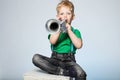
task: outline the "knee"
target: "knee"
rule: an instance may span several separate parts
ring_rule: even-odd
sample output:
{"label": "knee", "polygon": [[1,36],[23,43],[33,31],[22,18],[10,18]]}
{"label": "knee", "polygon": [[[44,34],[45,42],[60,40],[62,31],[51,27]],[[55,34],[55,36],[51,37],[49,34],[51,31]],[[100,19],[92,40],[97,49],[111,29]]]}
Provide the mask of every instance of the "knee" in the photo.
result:
{"label": "knee", "polygon": [[82,78],[86,78],[87,75],[85,71],[82,71],[77,73],[77,77]]}
{"label": "knee", "polygon": [[40,57],[39,58],[39,54],[35,54],[35,56],[34,54],[32,60],[33,64],[36,64],[38,61]]}

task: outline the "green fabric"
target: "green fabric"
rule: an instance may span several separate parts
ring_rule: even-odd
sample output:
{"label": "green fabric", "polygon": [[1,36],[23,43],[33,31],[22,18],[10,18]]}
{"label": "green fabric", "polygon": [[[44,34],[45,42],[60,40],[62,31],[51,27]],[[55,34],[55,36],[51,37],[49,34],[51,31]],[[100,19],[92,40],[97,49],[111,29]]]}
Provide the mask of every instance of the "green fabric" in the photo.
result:
{"label": "green fabric", "polygon": [[[71,41],[67,33],[60,33],[60,35],[56,44],[55,45],[51,45],[51,50],[52,50],[60,54],[66,53],[70,53],[71,51]],[[72,27],[72,31],[74,31],[74,33],[78,38],[82,39],[81,36],[81,34],[79,30],[75,29]],[[71,53],[76,53],[76,49],[77,48],[73,47],[73,52]],[[50,35],[49,33],[48,39],[50,39]]]}

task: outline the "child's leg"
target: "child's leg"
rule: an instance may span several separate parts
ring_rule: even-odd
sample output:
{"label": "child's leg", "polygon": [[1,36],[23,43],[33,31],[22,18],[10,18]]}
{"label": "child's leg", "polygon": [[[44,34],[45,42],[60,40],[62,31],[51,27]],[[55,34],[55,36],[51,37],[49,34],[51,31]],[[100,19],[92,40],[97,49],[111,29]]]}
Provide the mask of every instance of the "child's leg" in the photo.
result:
{"label": "child's leg", "polygon": [[46,57],[39,54],[35,54],[33,57],[32,61],[34,65],[45,71],[49,73],[55,74],[59,74],[57,75],[62,74],[63,71],[62,68],[58,67],[57,65],[53,65],[52,62],[55,63],[53,62],[58,63],[60,63],[55,61],[57,60],[50,58]]}
{"label": "child's leg", "polygon": [[85,72],[77,63],[73,62],[69,62],[68,61],[67,66],[68,64],[69,74],[71,77],[75,77],[75,80],[86,80],[86,73]]}
{"label": "child's leg", "polygon": [[84,70],[77,64],[74,66],[73,67],[76,72],[77,72],[77,76],[76,76],[75,80],[86,80],[86,76],[87,76]]}

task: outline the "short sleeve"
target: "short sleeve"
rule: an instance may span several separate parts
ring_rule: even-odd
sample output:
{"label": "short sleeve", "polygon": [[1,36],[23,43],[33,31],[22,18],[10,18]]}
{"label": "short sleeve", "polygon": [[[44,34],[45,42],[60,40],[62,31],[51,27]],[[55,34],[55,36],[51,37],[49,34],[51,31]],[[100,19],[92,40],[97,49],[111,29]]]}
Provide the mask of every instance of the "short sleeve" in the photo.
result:
{"label": "short sleeve", "polygon": [[74,32],[77,37],[81,39],[82,39],[80,31],[77,29],[75,29],[75,32]]}
{"label": "short sleeve", "polygon": [[50,39],[50,33],[48,36],[48,39]]}

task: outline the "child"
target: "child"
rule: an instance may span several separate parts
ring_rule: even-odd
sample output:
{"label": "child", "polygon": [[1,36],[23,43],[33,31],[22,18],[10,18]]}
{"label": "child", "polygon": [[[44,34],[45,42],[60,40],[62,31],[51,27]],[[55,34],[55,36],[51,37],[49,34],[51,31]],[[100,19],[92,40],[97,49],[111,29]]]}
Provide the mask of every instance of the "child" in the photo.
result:
{"label": "child", "polygon": [[49,73],[58,75],[62,75],[66,76],[75,77],[75,80],[86,80],[86,74],[84,70],[76,63],[75,57],[76,49],[78,49],[82,47],[82,42],[81,35],[79,31],[79,30],[73,28],[73,26],[71,26],[71,23],[74,18],[75,14],[74,16],[74,5],[68,0],[64,0],[62,1],[58,4],[56,9],[57,11],[57,16],[56,14],[57,19],[63,21],[61,20],[65,20],[66,22],[67,33],[63,33],[59,31],[59,32],[52,34],[49,35],[48,38],[51,44],[51,46],[52,54],[50,58],[44,56],[39,54],[36,54],[34,55],[32,61],[33,59],[33,64],[43,70]]}

